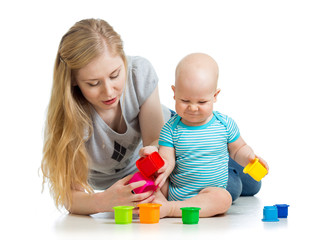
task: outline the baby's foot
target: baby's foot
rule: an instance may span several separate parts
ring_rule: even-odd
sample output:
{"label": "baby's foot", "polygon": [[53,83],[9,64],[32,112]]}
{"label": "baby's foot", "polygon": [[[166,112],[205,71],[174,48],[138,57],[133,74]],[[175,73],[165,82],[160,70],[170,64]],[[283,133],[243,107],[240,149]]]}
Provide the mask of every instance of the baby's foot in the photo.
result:
{"label": "baby's foot", "polygon": [[173,206],[172,202],[167,201],[167,200],[164,196],[161,191],[157,191],[159,192],[155,192],[155,200],[154,198],[153,203],[157,203],[163,205],[160,208],[160,218],[162,218],[166,217],[171,216],[171,212],[173,211]]}

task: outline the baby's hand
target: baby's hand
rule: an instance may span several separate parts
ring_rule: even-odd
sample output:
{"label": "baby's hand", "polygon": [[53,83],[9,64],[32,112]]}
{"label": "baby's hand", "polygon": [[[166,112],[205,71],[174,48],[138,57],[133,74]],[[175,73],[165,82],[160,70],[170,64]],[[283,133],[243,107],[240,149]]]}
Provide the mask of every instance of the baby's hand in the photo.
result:
{"label": "baby's hand", "polygon": [[[268,171],[269,171],[269,167],[266,161],[262,158],[258,156],[254,156],[259,159],[259,161],[267,170]],[[253,159],[251,162],[252,162],[255,160]]]}
{"label": "baby's hand", "polygon": [[157,185],[158,187],[157,191],[158,190],[162,187],[169,176],[170,174],[167,170],[168,166],[169,165],[165,162],[164,166],[157,171],[158,175],[156,178],[155,183],[156,187]]}
{"label": "baby's hand", "polygon": [[156,151],[157,152],[158,152],[158,148],[154,146],[146,146],[142,148],[141,148],[139,152],[140,157],[145,157]]}

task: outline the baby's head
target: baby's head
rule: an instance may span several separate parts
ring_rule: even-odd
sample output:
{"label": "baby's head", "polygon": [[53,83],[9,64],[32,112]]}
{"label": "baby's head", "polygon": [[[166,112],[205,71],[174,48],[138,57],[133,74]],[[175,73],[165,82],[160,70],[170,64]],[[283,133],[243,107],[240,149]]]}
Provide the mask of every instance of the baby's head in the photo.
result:
{"label": "baby's head", "polygon": [[209,56],[209,55],[201,53],[194,53],[189,55],[188,55],[181,60],[177,66],[175,77],[175,86],[171,86],[174,92],[174,98],[176,102],[176,110],[178,114],[182,119],[181,121],[187,125],[192,126],[199,126],[208,122],[213,117],[213,102],[214,104],[220,91],[217,87],[218,73],[218,66],[214,59]]}

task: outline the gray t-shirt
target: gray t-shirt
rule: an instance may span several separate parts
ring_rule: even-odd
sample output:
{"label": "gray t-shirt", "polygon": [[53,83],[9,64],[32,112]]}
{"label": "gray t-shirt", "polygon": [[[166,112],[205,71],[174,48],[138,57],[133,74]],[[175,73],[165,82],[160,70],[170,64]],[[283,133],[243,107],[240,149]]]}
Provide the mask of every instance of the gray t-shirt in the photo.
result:
{"label": "gray t-shirt", "polygon": [[[128,129],[124,134],[119,134],[110,128],[102,119],[94,109],[92,109],[93,131],[91,138],[86,142],[86,146],[90,160],[90,166],[89,183],[94,189],[101,190],[106,189],[122,178],[137,171],[135,164],[136,160],[139,159],[139,151],[142,146],[142,142],[138,116],[142,105],[155,89],[158,83],[158,78],[154,69],[149,61],[141,57],[127,57],[127,84],[125,92],[121,97],[120,102],[123,113],[123,117]],[[162,105],[165,122],[170,118],[170,110]]]}

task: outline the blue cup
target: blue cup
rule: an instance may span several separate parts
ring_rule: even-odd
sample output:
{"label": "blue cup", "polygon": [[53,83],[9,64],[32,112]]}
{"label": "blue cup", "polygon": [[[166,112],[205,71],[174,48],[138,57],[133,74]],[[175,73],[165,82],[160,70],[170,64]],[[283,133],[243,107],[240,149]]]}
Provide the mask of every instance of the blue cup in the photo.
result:
{"label": "blue cup", "polygon": [[265,206],[263,210],[263,217],[262,221],[267,222],[275,222],[279,221],[278,216],[278,211],[276,206]]}
{"label": "blue cup", "polygon": [[278,213],[278,218],[287,218],[288,214],[288,209],[289,205],[285,204],[275,204],[277,205],[273,205],[277,207]]}

